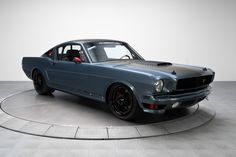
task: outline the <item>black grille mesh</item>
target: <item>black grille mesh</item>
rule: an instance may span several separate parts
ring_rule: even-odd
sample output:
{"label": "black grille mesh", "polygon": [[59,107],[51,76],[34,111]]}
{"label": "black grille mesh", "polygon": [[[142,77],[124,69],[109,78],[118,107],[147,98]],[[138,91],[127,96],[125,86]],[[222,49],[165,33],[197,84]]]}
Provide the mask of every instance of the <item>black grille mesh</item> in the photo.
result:
{"label": "black grille mesh", "polygon": [[208,75],[206,76],[196,77],[183,79],[179,79],[177,83],[177,89],[186,89],[197,88],[202,86],[207,85],[211,83],[213,79],[213,76],[212,75]]}

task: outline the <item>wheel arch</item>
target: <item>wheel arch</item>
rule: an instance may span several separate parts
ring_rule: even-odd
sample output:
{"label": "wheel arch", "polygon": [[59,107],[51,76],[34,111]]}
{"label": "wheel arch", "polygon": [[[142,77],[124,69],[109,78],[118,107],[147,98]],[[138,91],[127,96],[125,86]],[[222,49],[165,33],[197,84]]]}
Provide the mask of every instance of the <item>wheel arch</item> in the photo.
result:
{"label": "wheel arch", "polygon": [[39,69],[40,68],[34,67],[31,71],[31,77],[33,80],[33,75],[36,70],[39,70],[41,72]]}
{"label": "wheel arch", "polygon": [[124,81],[116,81],[112,82],[106,89],[105,94],[105,102],[108,103],[108,96],[111,89],[114,85],[119,84],[123,85],[129,88],[133,93],[138,102],[139,106],[142,107],[140,104],[140,100],[138,96],[137,92],[135,88],[135,86],[128,82]]}
{"label": "wheel arch", "polygon": [[48,83],[48,80],[46,76],[46,72],[45,74],[44,71],[37,67],[33,67],[35,68],[32,68],[31,73],[31,79],[33,79],[33,75],[36,70],[38,70],[43,76],[46,82]]}

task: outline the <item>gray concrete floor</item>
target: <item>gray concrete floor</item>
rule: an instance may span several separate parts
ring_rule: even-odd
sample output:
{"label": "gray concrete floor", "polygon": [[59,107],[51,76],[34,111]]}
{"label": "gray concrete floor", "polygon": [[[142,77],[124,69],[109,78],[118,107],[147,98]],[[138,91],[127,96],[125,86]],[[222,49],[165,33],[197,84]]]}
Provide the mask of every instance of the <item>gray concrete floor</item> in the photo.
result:
{"label": "gray concrete floor", "polygon": [[[82,140],[52,139],[53,138],[40,137],[23,134],[0,128],[0,157],[22,156],[24,157],[31,156],[29,157],[38,156],[83,156],[128,156],[176,156],[189,156],[193,157],[198,156],[219,156],[236,157],[236,82],[215,82],[213,85],[214,90],[210,97],[210,101],[214,104],[216,112],[216,117],[212,121],[205,125],[195,129],[185,132],[164,136],[149,138],[126,140],[100,140],[102,141]],[[0,82],[0,99],[14,92],[30,88],[32,88],[31,82]]]}

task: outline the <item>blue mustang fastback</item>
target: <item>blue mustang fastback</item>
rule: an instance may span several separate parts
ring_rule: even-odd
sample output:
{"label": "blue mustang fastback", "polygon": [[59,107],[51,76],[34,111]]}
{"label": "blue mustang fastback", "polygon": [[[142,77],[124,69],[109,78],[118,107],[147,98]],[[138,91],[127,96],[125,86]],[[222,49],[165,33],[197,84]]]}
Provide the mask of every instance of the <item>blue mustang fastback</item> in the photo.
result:
{"label": "blue mustang fastback", "polygon": [[166,62],[152,61],[146,61],[128,44],[122,41],[97,39],[76,40],[63,43],[56,46],[49,50],[40,57],[24,57],[22,61],[22,66],[25,73],[29,78],[33,80],[34,87],[38,94],[44,95],[53,93],[56,89],[62,91],[80,96],[98,100],[104,102],[109,105],[111,112],[117,117],[124,120],[132,120],[139,117],[144,112],[155,113],[171,109],[180,108],[186,108],[196,104],[204,99],[210,94],[211,88],[209,84],[213,81],[215,73],[211,69],[203,67],[188,66]]}

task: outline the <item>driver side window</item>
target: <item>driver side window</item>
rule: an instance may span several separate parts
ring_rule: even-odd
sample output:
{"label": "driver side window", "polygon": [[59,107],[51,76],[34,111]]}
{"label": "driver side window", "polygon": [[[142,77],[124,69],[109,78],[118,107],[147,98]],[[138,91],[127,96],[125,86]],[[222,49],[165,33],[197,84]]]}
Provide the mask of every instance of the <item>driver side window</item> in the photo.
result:
{"label": "driver side window", "polygon": [[64,45],[60,47],[57,48],[57,57],[59,61],[66,61],[73,62],[73,60],[75,57],[80,58],[82,62],[87,62],[87,59],[81,46],[77,44],[67,44],[69,45]]}

